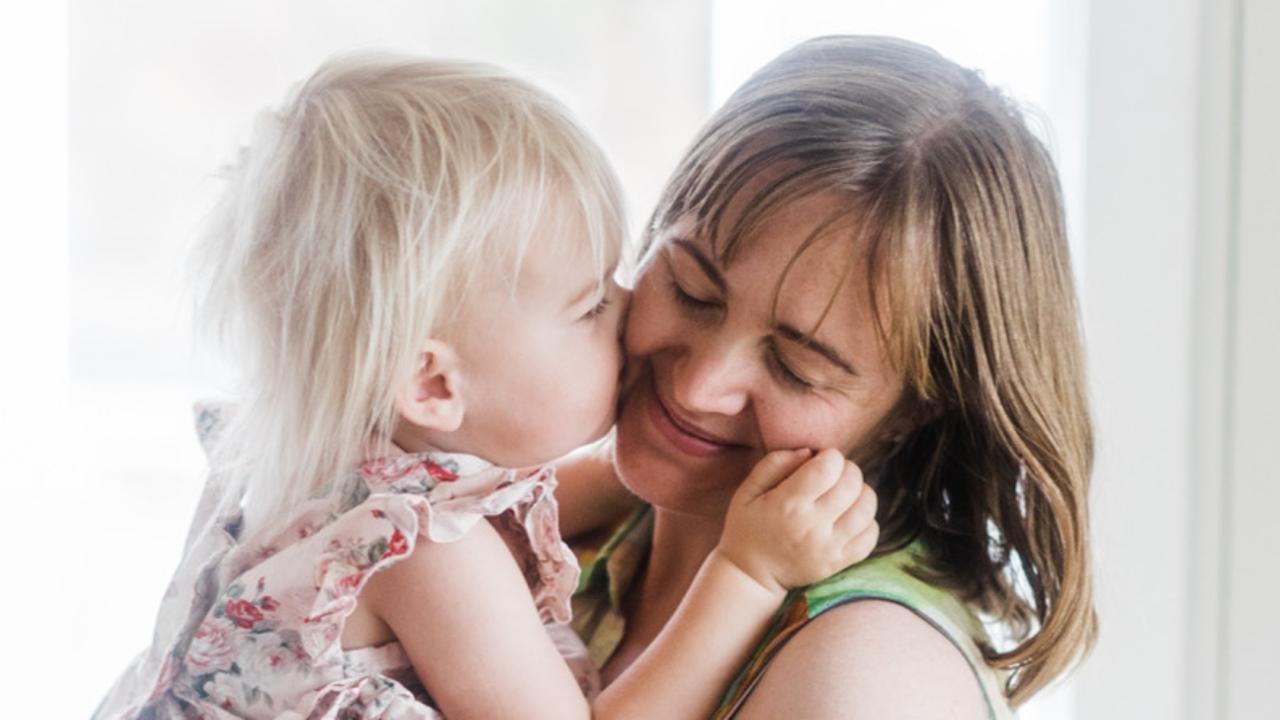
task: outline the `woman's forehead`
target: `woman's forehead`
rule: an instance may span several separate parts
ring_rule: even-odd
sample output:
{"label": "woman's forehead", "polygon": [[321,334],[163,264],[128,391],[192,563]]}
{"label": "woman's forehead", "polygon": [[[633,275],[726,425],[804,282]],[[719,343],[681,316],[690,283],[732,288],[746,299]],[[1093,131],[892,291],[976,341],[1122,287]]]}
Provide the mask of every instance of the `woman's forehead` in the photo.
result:
{"label": "woman's forehead", "polygon": [[833,192],[806,195],[783,202],[765,212],[754,211],[749,218],[744,218],[746,208],[732,207],[713,225],[708,219],[699,220],[691,213],[678,217],[655,237],[659,246],[676,241],[690,242],[725,271],[729,271],[749,257],[748,265],[775,269],[779,279],[795,271],[811,273],[826,268],[832,260],[841,260],[839,271],[865,261],[866,248],[860,237],[856,216],[847,197]]}

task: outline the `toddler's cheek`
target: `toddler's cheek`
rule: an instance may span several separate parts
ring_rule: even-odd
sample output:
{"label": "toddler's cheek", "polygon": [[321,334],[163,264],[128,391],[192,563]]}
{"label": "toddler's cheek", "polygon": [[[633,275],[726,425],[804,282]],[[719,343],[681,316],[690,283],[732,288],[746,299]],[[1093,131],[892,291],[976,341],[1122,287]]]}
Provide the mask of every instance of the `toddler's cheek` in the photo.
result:
{"label": "toddler's cheek", "polygon": [[583,397],[581,406],[583,413],[582,421],[590,425],[593,436],[601,434],[611,428],[616,420],[620,367],[620,361],[613,363],[600,363],[589,376],[583,375],[584,389],[588,394]]}

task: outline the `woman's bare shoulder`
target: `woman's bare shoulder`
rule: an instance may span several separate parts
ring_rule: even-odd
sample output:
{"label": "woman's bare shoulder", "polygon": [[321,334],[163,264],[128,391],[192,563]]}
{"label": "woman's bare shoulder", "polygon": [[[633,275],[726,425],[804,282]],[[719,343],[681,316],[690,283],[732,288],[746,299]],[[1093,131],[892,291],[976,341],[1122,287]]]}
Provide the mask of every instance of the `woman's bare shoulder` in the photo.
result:
{"label": "woman's bare shoulder", "polygon": [[940,717],[978,720],[987,717],[987,708],[978,681],[960,650],[942,633],[914,612],[891,601],[861,600],[827,611],[803,627],[777,654],[737,716],[744,719],[783,717],[841,718],[850,717],[898,718]]}

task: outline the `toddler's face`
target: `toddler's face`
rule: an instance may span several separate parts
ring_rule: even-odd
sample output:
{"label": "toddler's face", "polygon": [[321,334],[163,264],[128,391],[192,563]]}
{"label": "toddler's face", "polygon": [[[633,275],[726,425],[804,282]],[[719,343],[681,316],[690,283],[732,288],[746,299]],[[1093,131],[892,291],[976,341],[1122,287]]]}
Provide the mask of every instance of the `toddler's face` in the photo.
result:
{"label": "toddler's face", "polygon": [[[469,451],[501,466],[522,467],[543,464],[604,435],[614,424],[617,388],[622,362],[619,327],[629,295],[612,280],[617,257],[609,258],[604,276],[597,272],[585,242],[575,243],[536,238],[524,261],[515,291],[501,282],[482,292],[465,312],[466,321],[455,344],[461,360],[467,405],[464,427]],[[569,252],[560,248],[576,245],[580,248]]]}

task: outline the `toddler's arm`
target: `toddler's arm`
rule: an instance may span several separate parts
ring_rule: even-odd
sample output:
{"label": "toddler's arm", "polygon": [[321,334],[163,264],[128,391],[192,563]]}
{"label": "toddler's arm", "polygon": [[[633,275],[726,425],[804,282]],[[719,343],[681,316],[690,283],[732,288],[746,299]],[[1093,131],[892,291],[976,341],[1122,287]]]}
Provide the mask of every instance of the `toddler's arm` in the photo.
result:
{"label": "toddler's arm", "polygon": [[783,600],[787,589],[815,582],[870,555],[878,536],[875,493],[863,484],[859,469],[830,449],[810,458],[808,451],[779,451],[764,457],[734,496],[719,546],[710,554],[671,620],[641,657],[601,694],[594,706],[596,718],[704,718],[709,715]]}
{"label": "toddler's arm", "polygon": [[454,543],[418,542],[409,557],[372,577],[359,598],[387,625],[408,654],[417,674],[444,715],[453,720],[472,718],[544,718],[554,720],[590,717],[589,706],[573,676],[541,622],[523,575],[497,531],[488,522],[482,522]]}

